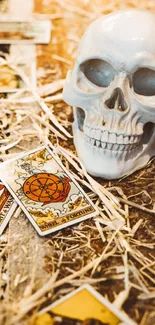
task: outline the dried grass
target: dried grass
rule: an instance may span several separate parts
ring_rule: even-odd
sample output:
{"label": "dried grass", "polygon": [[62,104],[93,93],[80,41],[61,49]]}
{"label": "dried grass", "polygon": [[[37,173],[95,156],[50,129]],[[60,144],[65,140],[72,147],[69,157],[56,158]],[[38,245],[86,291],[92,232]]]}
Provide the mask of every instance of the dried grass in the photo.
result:
{"label": "dried grass", "polygon": [[[1,278],[0,293],[5,302],[0,312],[0,322],[7,325],[16,324],[32,324],[37,311],[84,283],[89,283],[112,301],[119,308],[123,308],[138,323],[148,325],[149,313],[144,307],[139,307],[138,303],[154,298],[153,286],[155,269],[153,233],[151,225],[155,211],[153,207],[155,198],[152,188],[152,165],[148,165],[146,170],[140,171],[124,180],[110,183],[95,179],[88,174],[80,160],[76,155],[73,143],[71,127],[72,121],[72,113],[71,108],[64,104],[62,98],[62,89],[67,69],[71,67],[75,57],[76,48],[81,35],[88,24],[101,14],[106,14],[113,11],[127,7],[139,7],[154,10],[155,6],[153,1],[138,0],[122,1],[113,0],[109,1],[100,0],[96,1],[82,0],[73,2],[68,0],[46,1],[45,7],[41,0],[36,2],[36,9],[46,17],[52,18],[55,28],[53,32],[52,43],[45,48],[38,45],[38,90],[33,89],[29,80],[17,64],[13,64],[8,56],[0,62],[0,65],[6,65],[14,70],[23,80],[27,86],[28,90],[19,92],[0,99],[0,158],[5,161],[20,151],[24,151],[34,148],[42,143],[48,144],[61,159],[73,176],[83,187],[98,208],[100,213],[98,217],[47,237],[39,244],[35,248],[37,252],[48,248],[48,255],[43,257],[45,270],[50,277],[45,283],[36,284],[37,273],[36,266],[36,257],[30,266],[33,271],[31,276],[17,272],[13,280],[14,287],[17,291],[8,292],[6,288],[8,283],[8,271],[6,262],[10,249],[6,232],[0,239],[0,274]],[[23,261],[29,258],[27,241],[25,237],[20,248],[17,240],[14,244],[23,257]],[[19,221],[20,209],[18,209],[15,216],[15,220]],[[22,285],[24,285],[22,296],[17,294]],[[144,230],[151,229],[146,239]],[[129,188],[133,188],[133,192],[128,193]],[[144,192],[141,188],[142,183],[145,187]],[[138,187],[135,195],[135,186]],[[146,203],[142,200],[145,196]],[[130,302],[134,297],[135,301]]]}

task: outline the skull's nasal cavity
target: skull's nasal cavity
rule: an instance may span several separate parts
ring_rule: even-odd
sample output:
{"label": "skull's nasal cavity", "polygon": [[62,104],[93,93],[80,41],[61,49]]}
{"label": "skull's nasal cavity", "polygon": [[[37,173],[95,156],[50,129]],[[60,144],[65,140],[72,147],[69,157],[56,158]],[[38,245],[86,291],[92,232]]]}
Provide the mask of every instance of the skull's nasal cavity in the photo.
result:
{"label": "skull's nasal cavity", "polygon": [[108,109],[116,109],[121,111],[125,111],[126,110],[128,106],[125,100],[123,92],[118,86],[113,92],[111,96],[105,103]]}

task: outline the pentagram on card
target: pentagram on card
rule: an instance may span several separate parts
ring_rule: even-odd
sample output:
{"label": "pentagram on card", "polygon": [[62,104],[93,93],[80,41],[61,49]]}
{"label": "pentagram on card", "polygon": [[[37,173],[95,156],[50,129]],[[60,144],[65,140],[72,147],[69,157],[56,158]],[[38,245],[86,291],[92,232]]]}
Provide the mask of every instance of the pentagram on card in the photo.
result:
{"label": "pentagram on card", "polygon": [[45,203],[43,204],[48,204],[56,202],[64,202],[66,199],[68,195],[71,188],[70,184],[69,183],[71,182],[70,178],[63,176],[65,177],[60,177],[50,173],[39,173],[31,176],[24,182],[23,187],[23,191],[26,196],[33,201],[40,202]]}

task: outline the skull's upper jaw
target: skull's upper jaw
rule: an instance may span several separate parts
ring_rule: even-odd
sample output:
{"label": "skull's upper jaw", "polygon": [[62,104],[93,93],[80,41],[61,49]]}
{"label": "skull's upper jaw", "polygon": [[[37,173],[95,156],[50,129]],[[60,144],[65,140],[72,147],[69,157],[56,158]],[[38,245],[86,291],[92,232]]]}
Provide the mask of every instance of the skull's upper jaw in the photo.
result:
{"label": "skull's upper jaw", "polygon": [[84,137],[85,141],[88,145],[92,147],[92,151],[96,146],[100,150],[106,152],[104,153],[108,155],[110,151],[114,152],[117,156],[122,155],[122,151],[124,152],[124,156],[130,154],[130,157],[134,156],[136,158],[139,154],[143,153],[148,146],[153,144],[155,135],[155,123],[148,122],[143,125],[143,129],[139,133],[136,129],[134,130],[138,132],[134,132],[131,134],[123,133],[119,133],[112,129],[108,130],[106,128],[106,121],[104,127],[99,127],[96,125],[86,123],[86,116],[85,112],[82,108],[78,107],[74,107],[74,133],[80,131],[79,136]]}
{"label": "skull's upper jaw", "polygon": [[[155,98],[151,97],[137,97],[136,101],[134,97],[129,100],[131,114],[125,113],[115,112],[115,110],[107,110],[107,107],[100,108],[95,106],[97,96],[93,97],[89,94],[78,94],[74,86],[75,80],[74,75],[70,71],[63,91],[64,99],[70,105],[74,106],[74,137],[75,143],[79,156],[84,163],[88,172],[96,176],[99,176],[110,179],[119,178],[136,170],[145,165],[153,155],[153,151],[155,151],[155,147],[153,143],[155,138],[155,121],[153,103]],[[151,115],[152,117],[147,118],[149,111],[148,105],[149,101],[152,108]],[[96,121],[96,113],[98,114],[99,118],[101,122],[99,126]],[[136,129],[132,126],[135,125],[135,116],[137,116],[137,124]],[[113,121],[115,119],[115,123],[114,127],[108,123]],[[90,118],[90,114],[92,111],[94,115],[94,119]],[[138,122],[142,117],[143,123]],[[123,122],[124,128],[120,127]],[[126,125],[130,126],[127,131]],[[105,97],[105,106],[106,102],[107,97]],[[112,95],[110,100],[113,101]],[[104,119],[106,123],[103,123]]]}
{"label": "skull's upper jaw", "polygon": [[135,146],[131,151],[127,145],[121,144],[107,144],[103,143],[102,146],[98,147],[98,139],[96,143],[94,139],[89,140],[85,135],[83,131],[80,130],[78,121],[75,117],[73,128],[74,134],[74,140],[78,155],[83,162],[87,171],[92,175],[97,177],[101,177],[107,179],[118,179],[125,176],[130,174],[146,165],[152,156],[153,146],[155,151],[155,145],[154,141],[155,135],[155,128],[154,124],[147,124],[140,144]]}

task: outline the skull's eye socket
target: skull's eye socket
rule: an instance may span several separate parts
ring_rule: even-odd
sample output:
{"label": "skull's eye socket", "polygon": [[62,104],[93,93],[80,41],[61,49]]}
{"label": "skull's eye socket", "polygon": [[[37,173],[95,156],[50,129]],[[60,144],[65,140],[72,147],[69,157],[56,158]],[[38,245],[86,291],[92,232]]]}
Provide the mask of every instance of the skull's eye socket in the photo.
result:
{"label": "skull's eye socket", "polygon": [[140,94],[138,95],[149,96],[154,96],[155,94],[155,71],[147,68],[141,68],[134,73],[133,78],[133,86],[135,93]]}
{"label": "skull's eye socket", "polygon": [[100,59],[92,59],[85,62],[81,65],[81,69],[88,80],[94,84],[100,87],[108,87],[115,77],[116,73],[112,66],[107,62]]}

